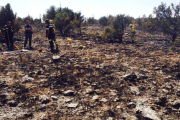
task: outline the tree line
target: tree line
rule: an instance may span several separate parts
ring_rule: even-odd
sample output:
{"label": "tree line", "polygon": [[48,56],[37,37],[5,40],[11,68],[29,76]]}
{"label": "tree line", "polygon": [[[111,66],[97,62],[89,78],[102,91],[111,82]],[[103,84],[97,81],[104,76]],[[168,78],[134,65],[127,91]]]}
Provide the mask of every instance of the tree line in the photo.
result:
{"label": "tree line", "polygon": [[151,13],[147,18],[144,14],[144,17],[134,18],[128,15],[120,14],[116,16],[108,15],[110,16],[104,16],[98,19],[98,20],[93,17],[86,18],[80,13],[82,12],[75,12],[72,10],[66,7],[64,8],[60,7],[56,8],[55,6],[50,6],[50,7],[43,16],[43,17],[42,21],[41,18],[37,19],[33,19],[32,17],[28,15],[27,17],[23,18],[17,17],[17,14],[13,12],[13,11],[9,3],[7,5],[0,8],[0,28],[1,28],[5,25],[7,21],[11,21],[13,26],[14,26],[15,32],[18,32],[25,20],[30,20],[31,24],[36,24],[34,25],[41,23],[47,19],[52,19],[56,27],[56,28],[60,33],[63,36],[69,35],[72,31],[76,31],[77,34],[81,34],[81,29],[83,25],[87,25],[98,24],[105,27],[104,32],[102,35],[103,39],[109,40],[113,40],[118,39],[120,43],[121,42],[122,42],[124,31],[125,28],[129,26],[129,24],[137,24],[139,28],[143,30],[151,33],[156,32],[163,32],[163,33],[171,36],[173,42],[175,41],[180,31],[180,3],[176,5],[172,3],[172,4],[168,6],[164,3],[162,3],[157,7],[155,7],[153,11],[153,16]]}

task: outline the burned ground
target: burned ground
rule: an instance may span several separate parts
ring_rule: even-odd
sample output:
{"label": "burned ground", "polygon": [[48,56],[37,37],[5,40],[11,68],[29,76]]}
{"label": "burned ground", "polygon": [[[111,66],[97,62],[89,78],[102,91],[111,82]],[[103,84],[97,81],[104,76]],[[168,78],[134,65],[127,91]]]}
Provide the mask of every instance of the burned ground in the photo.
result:
{"label": "burned ground", "polygon": [[[137,30],[136,42],[132,44],[127,34],[125,34],[125,38],[123,43],[109,43],[98,42],[90,38],[85,34],[78,38],[73,38],[72,43],[68,43],[67,37],[57,36],[60,52],[54,56],[61,56],[58,60],[53,59],[53,53],[48,52],[49,42],[44,36],[43,30],[33,33],[33,39],[32,46],[35,49],[27,52],[19,52],[0,55],[0,112],[0,119],[70,119],[108,119],[145,120],[179,119],[180,101],[180,55],[178,51],[178,47],[174,46],[163,35],[153,35]],[[15,44],[20,47],[23,46],[24,39],[23,32],[21,31],[15,35],[16,39]],[[79,49],[81,45],[86,46],[86,49]],[[42,46],[42,52],[37,51]],[[3,45],[3,49],[5,52],[5,45]]]}

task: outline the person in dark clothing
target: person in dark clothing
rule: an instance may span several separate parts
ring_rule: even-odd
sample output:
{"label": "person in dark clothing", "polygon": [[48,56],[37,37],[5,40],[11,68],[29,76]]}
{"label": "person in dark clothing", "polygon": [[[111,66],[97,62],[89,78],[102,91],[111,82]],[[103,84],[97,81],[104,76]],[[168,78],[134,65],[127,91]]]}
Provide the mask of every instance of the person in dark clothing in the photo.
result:
{"label": "person in dark clothing", "polygon": [[[2,31],[5,35],[5,38],[8,50],[11,51],[9,50],[14,50],[14,46],[13,37],[14,33],[13,28],[11,25],[11,22],[9,21],[8,20],[7,25],[6,24],[2,30]],[[9,43],[10,43],[10,44],[9,45]]]}
{"label": "person in dark clothing", "polygon": [[[53,41],[55,36],[54,32],[54,28],[53,24],[50,23],[49,20],[47,20],[45,21],[46,25],[46,36],[48,39],[50,44],[51,52],[54,52],[54,45]],[[57,42],[54,43],[57,45]]]}
{"label": "person in dark clothing", "polygon": [[25,31],[25,37],[24,48],[25,48],[28,40],[29,38],[29,47],[30,51],[32,48],[31,43],[33,30],[32,26],[31,26],[29,21],[27,19],[26,24],[24,27]]}

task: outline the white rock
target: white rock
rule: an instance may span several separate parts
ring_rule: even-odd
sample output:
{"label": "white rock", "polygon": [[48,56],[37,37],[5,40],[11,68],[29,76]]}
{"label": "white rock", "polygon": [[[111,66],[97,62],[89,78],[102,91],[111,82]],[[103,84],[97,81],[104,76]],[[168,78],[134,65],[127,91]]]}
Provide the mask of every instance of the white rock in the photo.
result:
{"label": "white rock", "polygon": [[137,95],[140,94],[138,87],[134,86],[130,86],[130,88],[131,92],[137,94]]}
{"label": "white rock", "polygon": [[52,58],[54,59],[52,60],[56,60],[60,59],[60,56],[56,55],[58,56],[53,56]]}
{"label": "white rock", "polygon": [[92,100],[98,100],[100,98],[98,97],[100,96],[96,95],[94,96],[93,96]]}
{"label": "white rock", "polygon": [[86,93],[88,94],[93,92],[93,89],[91,87],[87,87],[89,88],[86,88]]}
{"label": "white rock", "polygon": [[72,108],[76,108],[78,105],[78,103],[71,103],[67,105],[67,107]]}
{"label": "white rock", "polygon": [[74,94],[74,91],[70,90],[67,90],[66,92],[65,90],[63,94],[66,95],[70,95]]}
{"label": "white rock", "polygon": [[59,99],[55,96],[51,96],[51,97],[53,100],[57,100]]}
{"label": "white rock", "polygon": [[99,101],[103,102],[107,102],[108,100],[105,98],[103,98]]}
{"label": "white rock", "polygon": [[28,77],[28,75],[24,76],[22,79],[22,83],[25,83],[34,81],[34,78],[30,77]]}
{"label": "white rock", "polygon": [[45,103],[45,104],[49,102],[51,100],[45,95],[41,95],[40,94],[39,99],[41,102],[41,103]]}

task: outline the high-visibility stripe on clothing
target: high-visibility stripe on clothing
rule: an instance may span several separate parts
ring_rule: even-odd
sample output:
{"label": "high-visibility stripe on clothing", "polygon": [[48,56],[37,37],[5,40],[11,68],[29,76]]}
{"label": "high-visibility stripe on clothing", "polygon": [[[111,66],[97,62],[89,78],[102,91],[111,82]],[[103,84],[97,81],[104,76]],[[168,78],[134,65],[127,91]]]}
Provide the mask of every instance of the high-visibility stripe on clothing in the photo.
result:
{"label": "high-visibility stripe on clothing", "polygon": [[49,39],[49,43],[50,42],[53,40]]}
{"label": "high-visibility stripe on clothing", "polygon": [[58,44],[56,40],[55,42],[56,46]]}
{"label": "high-visibility stripe on clothing", "polygon": [[49,30],[49,28],[46,28],[46,30]]}

